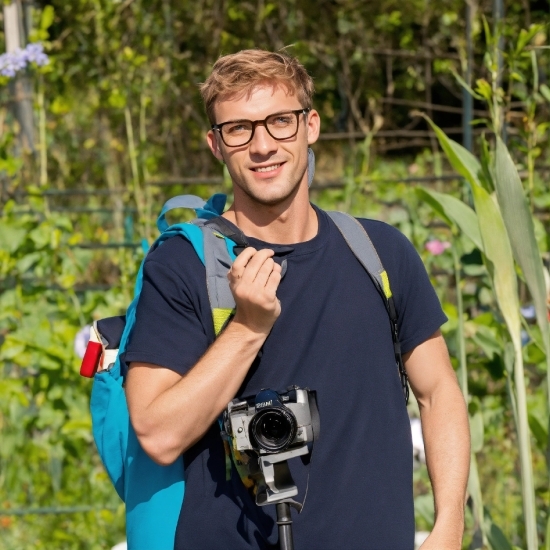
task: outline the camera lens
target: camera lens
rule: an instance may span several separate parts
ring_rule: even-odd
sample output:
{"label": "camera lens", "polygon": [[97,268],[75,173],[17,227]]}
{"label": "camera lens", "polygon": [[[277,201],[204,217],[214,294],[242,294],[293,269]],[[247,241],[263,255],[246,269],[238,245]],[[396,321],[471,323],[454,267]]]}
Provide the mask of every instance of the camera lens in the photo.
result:
{"label": "camera lens", "polygon": [[271,408],[262,410],[255,415],[250,424],[250,431],[251,439],[256,442],[259,447],[267,451],[274,452],[284,450],[295,438],[297,427],[297,422],[292,412],[285,408]]}

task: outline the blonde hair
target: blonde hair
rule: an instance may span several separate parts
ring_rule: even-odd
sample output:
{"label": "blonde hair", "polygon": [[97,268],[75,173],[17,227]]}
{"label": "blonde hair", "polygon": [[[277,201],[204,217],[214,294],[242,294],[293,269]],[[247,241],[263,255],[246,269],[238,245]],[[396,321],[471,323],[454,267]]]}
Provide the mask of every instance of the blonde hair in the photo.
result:
{"label": "blonde hair", "polygon": [[313,81],[302,64],[295,58],[283,52],[271,52],[258,49],[250,49],[220,57],[215,63],[211,73],[205,82],[200,85],[200,90],[205,106],[207,115],[211,123],[215,123],[214,108],[216,101],[250,93],[255,86],[265,83],[276,85],[281,84],[285,86],[291,95],[296,95],[303,108],[311,108],[314,89]]}

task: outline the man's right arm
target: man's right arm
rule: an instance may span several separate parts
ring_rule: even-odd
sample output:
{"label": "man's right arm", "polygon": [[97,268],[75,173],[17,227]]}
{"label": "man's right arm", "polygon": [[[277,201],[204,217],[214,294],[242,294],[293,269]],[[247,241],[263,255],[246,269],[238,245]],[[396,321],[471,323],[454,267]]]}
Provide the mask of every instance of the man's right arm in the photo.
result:
{"label": "man's right arm", "polygon": [[235,395],[280,313],[280,305],[276,293],[281,277],[281,267],[272,260],[273,251],[247,248],[236,259],[228,275],[229,284],[236,301],[236,315],[227,327],[196,364],[183,376],[169,369],[146,363],[132,362],[126,380],[126,394],[131,421],[141,445],[151,458],[161,464],[169,464],[175,461],[181,454],[201,438]]}

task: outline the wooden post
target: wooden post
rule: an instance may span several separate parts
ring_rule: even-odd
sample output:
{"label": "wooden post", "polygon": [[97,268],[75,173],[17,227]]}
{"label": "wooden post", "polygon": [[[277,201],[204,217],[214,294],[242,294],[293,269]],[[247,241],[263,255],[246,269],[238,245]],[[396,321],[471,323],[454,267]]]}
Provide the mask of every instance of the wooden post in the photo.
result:
{"label": "wooden post", "polygon": [[[503,31],[505,11],[504,3],[503,0],[493,0],[493,35],[498,37],[497,60],[497,86],[501,88],[504,67],[503,60],[503,54],[505,43]],[[506,144],[507,138],[506,120],[505,117],[504,112],[502,112],[501,127],[501,137]]]}
{"label": "wooden post", "polygon": [[[11,97],[11,109],[14,119],[18,122],[20,129],[20,140],[21,146],[30,150],[33,154],[35,153],[34,136],[34,126],[31,87],[30,81],[27,75],[23,73],[18,73],[10,82],[9,88]],[[11,53],[25,46],[25,32],[23,22],[23,8],[20,0],[12,0],[11,4],[4,4],[3,9],[4,14],[6,45],[6,52]]]}
{"label": "wooden post", "polygon": [[[472,6],[472,0],[466,0],[466,64],[463,76],[466,83],[471,87],[472,83],[473,61],[473,44],[472,25],[474,14],[474,6]],[[471,123],[473,119],[473,98],[467,89],[462,89],[463,99],[463,145],[470,153],[473,149],[473,129]]]}

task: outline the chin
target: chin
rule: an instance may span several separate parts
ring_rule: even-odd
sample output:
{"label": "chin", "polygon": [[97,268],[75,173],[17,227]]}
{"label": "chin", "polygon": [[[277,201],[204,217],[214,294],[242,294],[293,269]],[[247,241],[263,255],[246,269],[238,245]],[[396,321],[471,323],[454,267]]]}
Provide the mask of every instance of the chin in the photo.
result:
{"label": "chin", "polygon": [[252,201],[260,205],[272,207],[280,205],[293,199],[296,195],[300,187],[301,183],[300,181],[292,185],[287,182],[279,185],[272,183],[265,183],[266,187],[272,187],[269,189],[258,189],[258,185],[250,186],[239,186],[246,196]]}
{"label": "chin", "polygon": [[256,193],[250,190],[246,190],[245,193],[247,194],[248,198],[260,205],[274,207],[293,199],[299,187],[297,186],[291,189],[281,190],[280,192],[268,193]]}

